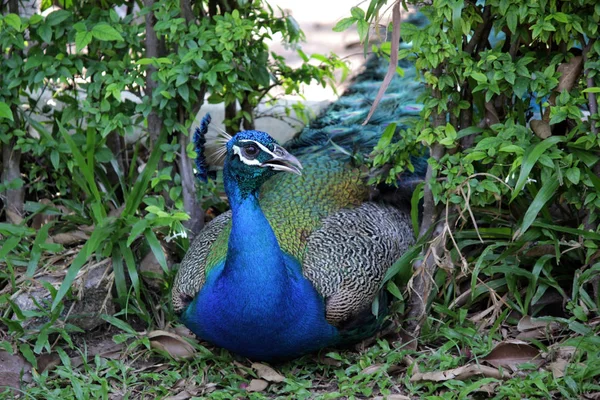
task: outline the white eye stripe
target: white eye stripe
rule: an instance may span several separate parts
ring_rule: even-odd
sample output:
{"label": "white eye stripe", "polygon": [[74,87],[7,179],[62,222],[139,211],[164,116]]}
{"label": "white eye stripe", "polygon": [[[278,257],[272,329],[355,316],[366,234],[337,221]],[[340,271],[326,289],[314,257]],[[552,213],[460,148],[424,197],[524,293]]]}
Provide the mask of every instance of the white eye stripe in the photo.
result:
{"label": "white eye stripe", "polygon": [[269,149],[265,146],[253,140],[245,139],[244,140],[240,140],[240,142],[250,142],[256,145],[262,150],[269,154],[273,157],[276,157],[276,155]]}
{"label": "white eye stripe", "polygon": [[253,159],[251,160],[244,157],[243,155],[240,147],[233,145],[233,150],[234,154],[238,155],[238,156],[243,163],[247,165],[261,165],[261,162],[257,159]]}

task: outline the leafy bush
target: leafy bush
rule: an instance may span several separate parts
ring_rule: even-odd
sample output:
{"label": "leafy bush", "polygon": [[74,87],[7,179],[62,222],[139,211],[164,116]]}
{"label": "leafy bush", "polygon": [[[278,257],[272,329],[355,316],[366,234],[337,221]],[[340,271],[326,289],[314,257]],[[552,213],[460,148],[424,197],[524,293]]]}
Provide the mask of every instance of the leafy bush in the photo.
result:
{"label": "leafy bush", "polygon": [[[600,305],[598,247],[600,233],[598,229],[600,180],[599,121],[596,93],[600,93],[600,45],[599,36],[600,6],[595,1],[581,0],[570,2],[493,0],[474,2],[435,0],[419,10],[430,20],[426,26],[420,27],[395,20],[390,29],[400,31],[404,40],[413,46],[399,49],[398,58],[413,61],[424,84],[422,119],[413,127],[396,132],[397,139],[384,138],[374,151],[373,166],[382,169],[378,181],[394,182],[398,173],[410,166],[409,154],[422,143],[429,147],[431,155],[426,185],[421,194],[424,198],[423,221],[420,232],[425,244],[416,265],[412,316],[421,321],[427,304],[437,292],[429,277],[437,266],[441,267],[436,276],[439,300],[451,309],[472,304],[480,298],[498,300],[507,291],[506,302],[517,315],[551,315],[563,318],[576,333],[589,334],[593,330],[580,324],[597,314]],[[352,16],[339,22],[338,30],[356,22],[359,26],[376,21],[386,1],[372,0],[366,13],[352,12]],[[541,308],[556,293],[566,307],[557,313]],[[389,42],[373,51],[391,55]],[[400,1],[390,7],[399,14]]]}
{"label": "leafy bush", "polygon": [[[123,309],[150,322],[153,317],[147,306],[157,293],[145,293],[138,266],[143,256],[151,250],[164,273],[163,288],[168,290],[169,267],[163,246],[171,246],[170,252],[181,254],[188,247],[185,225],[192,213],[198,229],[204,221],[200,201],[215,202],[216,186],[194,193],[194,178],[189,157],[194,153],[188,139],[191,127],[206,94],[210,102],[226,102],[231,129],[253,124],[253,110],[271,88],[281,85],[286,93],[299,93],[301,82],[316,81],[324,85],[332,81],[335,68],[347,68],[336,56],[302,56],[305,61],[299,68],[290,68],[280,56],[270,53],[265,40],[278,33],[286,44],[294,47],[304,36],[291,17],[278,14],[263,1],[222,1],[182,2],[173,0],[156,2],[136,12],[133,7],[122,17],[106,2],[69,2],[44,16],[38,13],[24,18],[13,8],[0,17],[0,46],[5,56],[0,61],[0,140],[3,149],[1,190],[3,197],[5,223],[0,223],[0,262],[8,268],[0,275],[1,307],[7,307],[9,295],[19,289],[14,278],[29,277],[54,267],[46,256],[64,253],[67,247],[85,242],[69,265],[63,284],[52,296],[52,318],[58,318],[57,311],[82,267],[92,259],[111,259],[117,298]],[[74,233],[68,242],[58,241],[57,234]]]}

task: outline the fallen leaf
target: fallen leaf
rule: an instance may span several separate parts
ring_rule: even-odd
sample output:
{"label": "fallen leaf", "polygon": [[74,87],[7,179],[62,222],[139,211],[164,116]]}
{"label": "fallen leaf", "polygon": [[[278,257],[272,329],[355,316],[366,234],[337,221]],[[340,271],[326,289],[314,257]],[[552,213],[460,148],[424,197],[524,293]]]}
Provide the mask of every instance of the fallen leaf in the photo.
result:
{"label": "fallen leaf", "polygon": [[375,373],[382,369],[385,366],[382,364],[374,364],[363,369],[360,373],[361,374],[366,375],[370,375]]}
{"label": "fallen leaf", "polygon": [[174,396],[165,397],[164,400],[186,400],[192,397],[192,395],[185,390],[181,391],[181,392]]}
{"label": "fallen leaf", "polygon": [[147,335],[150,340],[151,347],[155,349],[163,351],[167,353],[172,357],[176,359],[189,358],[195,354],[195,350],[191,344],[190,344],[177,334],[161,330],[156,330],[151,332]]}
{"label": "fallen leaf", "polygon": [[557,359],[557,360],[553,362],[548,365],[548,369],[552,372],[553,376],[555,379],[563,377],[565,375],[565,371],[568,364],[568,361],[567,361],[563,359]]}
{"label": "fallen leaf", "polygon": [[284,381],[284,377],[272,368],[264,364],[260,363],[254,363],[250,366],[257,372],[258,377],[270,382],[278,383]]}
{"label": "fallen leaf", "polygon": [[260,392],[265,390],[268,386],[268,382],[264,380],[260,379],[252,379],[246,388],[247,392]]}
{"label": "fallen leaf", "polygon": [[505,342],[499,343],[483,360],[496,367],[502,367],[509,368],[514,370],[520,365],[524,363],[533,363],[539,366],[545,361],[540,358],[540,351],[536,348],[526,343],[527,342],[513,340]]}
{"label": "fallen leaf", "polygon": [[523,316],[520,320],[517,325],[517,329],[520,333],[517,335],[516,339],[520,340],[534,338],[538,339],[545,338],[552,335],[553,332],[561,328],[560,324],[555,322],[541,321],[537,319],[533,318],[529,316]]}
{"label": "fallen leaf", "polygon": [[411,400],[411,398],[407,396],[398,394],[391,394],[393,395],[388,395],[384,397],[382,396],[377,396],[372,399],[374,400]]}
{"label": "fallen leaf", "polygon": [[64,245],[71,245],[77,243],[83,242],[89,239],[90,236],[86,233],[80,230],[70,231],[72,232],[60,233],[56,234],[50,237],[53,243]]}
{"label": "fallen leaf", "polygon": [[487,394],[490,396],[496,394],[496,390],[498,386],[498,382],[492,382],[485,384],[478,388],[477,390],[478,392],[482,392]]}
{"label": "fallen leaf", "polygon": [[52,353],[50,354],[42,354],[37,357],[37,370],[40,374],[47,370],[51,370],[55,367],[61,364],[60,356],[56,353]]}
{"label": "fallen leaf", "polygon": [[424,373],[419,372],[413,373],[410,379],[411,382],[428,381],[437,382],[441,382],[449,380],[465,380],[477,375],[481,375],[497,379],[501,379],[504,377],[508,377],[508,374],[502,373],[498,370],[494,368],[482,365],[469,364],[461,367],[443,371],[426,372]]}

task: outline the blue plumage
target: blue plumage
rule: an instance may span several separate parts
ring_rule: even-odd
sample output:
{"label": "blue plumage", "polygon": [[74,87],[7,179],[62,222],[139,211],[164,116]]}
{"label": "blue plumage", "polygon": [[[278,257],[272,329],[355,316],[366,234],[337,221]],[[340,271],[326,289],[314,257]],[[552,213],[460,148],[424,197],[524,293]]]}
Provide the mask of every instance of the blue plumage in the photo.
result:
{"label": "blue plumage", "polygon": [[205,183],[207,182],[208,178],[215,179],[216,176],[214,171],[209,171],[206,159],[206,151],[205,147],[206,143],[206,135],[208,131],[208,126],[211,121],[211,116],[207,113],[202,119],[200,125],[196,129],[193,136],[194,149],[197,155],[195,160],[196,168],[196,178]]}

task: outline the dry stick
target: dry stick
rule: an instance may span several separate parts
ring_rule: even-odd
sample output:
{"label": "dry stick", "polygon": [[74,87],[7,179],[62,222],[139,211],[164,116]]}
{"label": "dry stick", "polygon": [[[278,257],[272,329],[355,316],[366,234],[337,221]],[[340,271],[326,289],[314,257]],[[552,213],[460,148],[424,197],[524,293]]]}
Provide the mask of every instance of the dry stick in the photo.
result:
{"label": "dry stick", "polygon": [[[443,249],[445,244],[445,227],[446,221],[438,221],[440,214],[440,210],[435,204],[431,187],[427,184],[424,189],[423,221],[420,228],[419,236],[424,237],[433,225],[432,239],[421,253],[421,259],[416,260],[413,264],[414,276],[413,276],[409,306],[410,310],[407,316],[407,324],[406,331],[414,337],[418,336],[426,314],[426,307],[431,289],[436,266],[436,259]],[[445,154],[445,147],[438,143],[431,145],[430,158],[439,161]],[[433,114],[433,127],[437,128],[446,124],[446,114],[435,110]],[[430,163],[427,169],[425,183],[431,182],[433,177],[433,169]],[[433,70],[433,75],[439,77],[443,73],[441,64]],[[441,99],[440,89],[435,88],[431,91],[434,98]]]}
{"label": "dry stick", "polygon": [[389,66],[381,86],[376,96],[369,112],[365,120],[361,125],[366,125],[372,116],[384,94],[390,84],[392,79],[396,73],[398,58],[400,35],[401,3],[402,2],[398,1],[392,6],[392,17],[393,27],[391,41],[391,49]]}
{"label": "dry stick", "polygon": [[[192,160],[188,157],[186,149],[189,142],[189,135],[181,131],[178,136],[178,141],[180,145],[180,149],[178,161],[178,168],[182,182],[182,196],[184,205],[184,209],[191,218],[183,223],[186,228],[190,231],[190,237],[193,238],[204,227],[204,211],[197,199],[195,187],[195,179],[192,164]],[[179,105],[179,120],[180,124],[185,125],[185,121],[190,117],[194,118],[204,101],[204,97],[206,89],[205,85],[203,85],[197,92],[197,102],[192,108],[192,114],[188,115],[183,105]],[[192,10],[190,0],[181,0],[180,2],[182,15],[188,25],[194,22],[195,19]]]}

